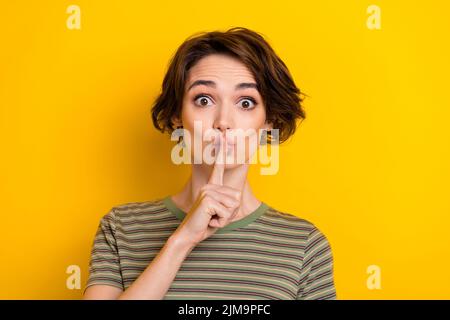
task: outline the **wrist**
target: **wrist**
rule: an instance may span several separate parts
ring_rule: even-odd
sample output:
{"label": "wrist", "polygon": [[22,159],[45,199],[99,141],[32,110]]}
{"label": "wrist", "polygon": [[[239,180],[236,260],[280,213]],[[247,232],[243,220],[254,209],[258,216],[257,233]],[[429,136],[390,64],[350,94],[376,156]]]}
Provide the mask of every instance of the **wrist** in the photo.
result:
{"label": "wrist", "polygon": [[176,232],[169,237],[168,241],[168,245],[174,247],[179,250],[182,250],[190,252],[196,245],[194,242],[182,235]]}

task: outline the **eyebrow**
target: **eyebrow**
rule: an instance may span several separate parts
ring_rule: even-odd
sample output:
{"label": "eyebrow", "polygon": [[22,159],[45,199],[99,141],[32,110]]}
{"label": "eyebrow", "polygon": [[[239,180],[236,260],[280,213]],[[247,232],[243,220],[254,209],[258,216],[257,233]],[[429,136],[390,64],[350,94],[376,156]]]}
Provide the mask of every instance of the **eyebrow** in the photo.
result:
{"label": "eyebrow", "polygon": [[[203,85],[211,87],[216,88],[216,84],[214,81],[208,80],[196,80],[189,86],[188,91],[194,87],[197,86]],[[248,88],[253,88],[257,90],[258,90],[257,85],[256,83],[240,83],[235,86],[235,90],[240,90]]]}

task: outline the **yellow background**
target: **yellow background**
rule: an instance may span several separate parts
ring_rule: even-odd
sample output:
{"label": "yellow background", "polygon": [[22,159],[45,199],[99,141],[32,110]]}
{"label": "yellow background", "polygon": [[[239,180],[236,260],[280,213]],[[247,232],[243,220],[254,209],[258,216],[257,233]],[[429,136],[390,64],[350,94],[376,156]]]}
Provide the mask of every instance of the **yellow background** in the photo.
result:
{"label": "yellow background", "polygon": [[[280,148],[280,170],[276,176],[260,176],[256,166],[251,170],[249,179],[258,197],[278,209],[312,221],[326,234],[333,248],[338,299],[450,299],[450,214],[449,188],[450,174],[449,23],[448,14],[450,6],[443,1],[412,2],[408,1],[248,1],[200,1],[139,1],[66,1],[4,2],[0,9],[0,112],[1,166],[0,299],[80,299],[83,291],[66,289],[66,268],[70,265],[80,265],[82,289],[87,278],[90,249],[99,220],[112,206],[127,202],[150,200],[179,190],[188,176],[188,167],[174,166],[170,160],[171,141],[152,127],[149,107],[159,91],[169,58],[186,37],[197,31],[224,30],[233,26],[244,26],[262,33],[289,67],[297,84],[309,97],[305,102],[307,117],[294,137]],[[68,30],[66,8],[73,3],[81,7],[81,30]],[[366,25],[368,7],[372,3],[381,7],[381,30],[369,30]],[[381,267],[381,290],[369,290],[366,285],[368,265]]]}

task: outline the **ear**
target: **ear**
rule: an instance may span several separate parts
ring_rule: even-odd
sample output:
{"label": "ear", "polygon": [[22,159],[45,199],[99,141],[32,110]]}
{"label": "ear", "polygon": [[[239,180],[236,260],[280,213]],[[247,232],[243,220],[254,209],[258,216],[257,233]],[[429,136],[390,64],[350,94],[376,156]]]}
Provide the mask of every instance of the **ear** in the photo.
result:
{"label": "ear", "polygon": [[273,123],[272,123],[268,121],[266,121],[263,126],[262,129],[266,129],[268,130],[273,129]]}
{"label": "ear", "polygon": [[176,116],[174,116],[171,118],[172,126],[175,130],[178,126],[182,126],[183,125],[181,119]]}

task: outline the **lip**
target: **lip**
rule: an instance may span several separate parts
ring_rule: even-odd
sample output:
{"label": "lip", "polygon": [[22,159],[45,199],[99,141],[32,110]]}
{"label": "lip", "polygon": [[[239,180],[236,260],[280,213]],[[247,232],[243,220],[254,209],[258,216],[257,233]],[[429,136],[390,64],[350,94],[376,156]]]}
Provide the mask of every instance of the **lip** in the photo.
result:
{"label": "lip", "polygon": [[[235,145],[236,144],[227,144],[227,148],[233,148]],[[218,147],[218,144],[214,144],[215,147]]]}
{"label": "lip", "polygon": [[[227,141],[227,143],[226,143],[228,147],[233,146],[235,146],[235,143],[230,141],[231,142]],[[215,141],[211,143],[215,144],[214,145],[214,146],[218,146],[219,144],[219,139],[216,143]]]}

